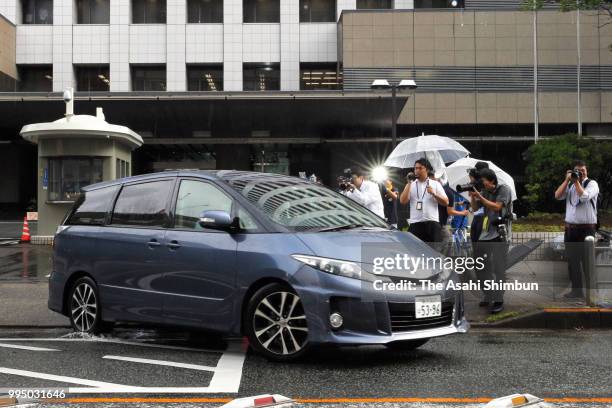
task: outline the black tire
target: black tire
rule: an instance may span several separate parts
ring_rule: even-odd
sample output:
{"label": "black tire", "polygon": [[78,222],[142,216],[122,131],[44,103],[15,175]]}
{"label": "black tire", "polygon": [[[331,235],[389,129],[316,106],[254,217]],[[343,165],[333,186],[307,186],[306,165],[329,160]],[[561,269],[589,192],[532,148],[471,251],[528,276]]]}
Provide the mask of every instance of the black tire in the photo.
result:
{"label": "black tire", "polygon": [[407,351],[414,350],[418,348],[426,343],[431,339],[425,337],[424,339],[397,341],[385,344],[389,349],[400,351]]}
{"label": "black tire", "polygon": [[85,276],[76,280],[70,290],[69,295],[66,301],[68,315],[72,328],[76,332],[91,334],[98,334],[112,330],[113,322],[103,322],[101,315],[100,297],[96,283],[89,277]]}
{"label": "black tire", "polygon": [[253,350],[270,360],[283,362],[295,360],[303,356],[310,347],[308,340],[308,326],[301,300],[295,291],[288,286],[277,283],[271,283],[259,289],[250,299],[244,315],[244,329]]}

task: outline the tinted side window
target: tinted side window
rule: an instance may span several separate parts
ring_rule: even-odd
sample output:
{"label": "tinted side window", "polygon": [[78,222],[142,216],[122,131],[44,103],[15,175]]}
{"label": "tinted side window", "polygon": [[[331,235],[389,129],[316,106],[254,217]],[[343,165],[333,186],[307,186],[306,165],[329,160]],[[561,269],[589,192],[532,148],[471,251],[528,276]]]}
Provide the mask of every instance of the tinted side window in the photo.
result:
{"label": "tinted side window", "polygon": [[216,187],[208,183],[191,180],[183,180],[180,185],[175,212],[175,228],[201,229],[198,223],[200,216],[204,211],[215,210],[225,211],[231,214],[232,199]]}
{"label": "tinted side window", "polygon": [[115,206],[112,218],[112,224],[142,226],[156,227],[165,225],[167,220],[166,203],[174,182],[170,180],[164,180],[124,186],[121,191]]}
{"label": "tinted side window", "polygon": [[118,185],[86,192],[82,195],[75,204],[74,209],[66,224],[73,225],[103,225],[106,214],[110,209],[112,205],[112,201],[119,187]]}

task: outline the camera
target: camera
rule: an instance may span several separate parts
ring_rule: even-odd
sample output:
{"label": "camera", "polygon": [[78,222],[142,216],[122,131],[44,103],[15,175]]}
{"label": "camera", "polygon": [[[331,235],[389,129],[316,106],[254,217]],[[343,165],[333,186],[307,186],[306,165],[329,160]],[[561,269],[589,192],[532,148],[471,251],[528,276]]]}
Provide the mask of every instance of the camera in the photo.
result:
{"label": "camera", "polygon": [[406,176],[406,180],[407,182],[411,182],[415,180],[416,180],[416,176],[414,172],[408,172]]}
{"label": "camera", "polygon": [[461,185],[456,185],[456,192],[460,193],[465,192],[474,191],[472,190],[481,191],[484,187],[481,178],[479,170],[476,168],[472,168],[467,171],[470,177],[476,181],[468,183]]}
{"label": "camera", "polygon": [[340,175],[337,179],[338,186],[341,192],[342,191],[346,191],[352,188],[352,181],[351,177],[341,176]]}
{"label": "camera", "polygon": [[490,220],[491,225],[496,226],[498,233],[502,239],[507,240],[508,229],[507,224],[512,220],[516,219],[516,215],[513,213],[509,213],[502,216],[496,217]]}
{"label": "camera", "polygon": [[570,174],[570,178],[573,180],[578,180],[580,177],[580,172],[574,169],[575,170],[572,170]]}

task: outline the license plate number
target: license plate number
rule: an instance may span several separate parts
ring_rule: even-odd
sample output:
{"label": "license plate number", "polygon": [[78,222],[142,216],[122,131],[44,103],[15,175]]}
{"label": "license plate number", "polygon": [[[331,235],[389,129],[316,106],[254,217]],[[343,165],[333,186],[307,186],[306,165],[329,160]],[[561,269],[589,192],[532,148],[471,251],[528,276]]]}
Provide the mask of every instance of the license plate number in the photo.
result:
{"label": "license plate number", "polygon": [[417,319],[422,318],[441,316],[441,296],[423,296],[421,297],[416,297],[415,302],[415,315]]}

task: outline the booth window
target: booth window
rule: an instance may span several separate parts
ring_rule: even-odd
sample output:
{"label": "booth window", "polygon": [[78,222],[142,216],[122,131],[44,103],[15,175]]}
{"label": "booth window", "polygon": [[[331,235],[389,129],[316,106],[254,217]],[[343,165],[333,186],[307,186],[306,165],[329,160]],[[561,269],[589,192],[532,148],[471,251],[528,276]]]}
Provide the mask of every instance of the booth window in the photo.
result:
{"label": "booth window", "polygon": [[80,92],[108,92],[110,83],[109,78],[109,65],[95,65],[93,66],[76,66],[75,70],[77,87],[75,88]]}
{"label": "booth window", "polygon": [[245,91],[261,91],[280,90],[280,63],[245,63],[243,66],[243,87]]}
{"label": "booth window", "polygon": [[357,0],[356,8],[359,10],[362,9],[393,9],[393,0]]}
{"label": "booth window", "polygon": [[116,159],[116,178],[122,178],[130,176],[129,162],[120,159]]}
{"label": "booth window", "polygon": [[110,24],[110,0],[76,0],[77,18],[77,24]]}
{"label": "booth window", "polygon": [[132,24],[166,24],[166,0],[132,0]]}
{"label": "booth window", "polygon": [[53,24],[53,0],[22,0],[22,24]]}
{"label": "booth window", "polygon": [[336,90],[341,88],[341,74],[337,73],[337,68],[335,63],[328,64],[324,63],[301,63],[300,66],[301,90]]}
{"label": "booth window", "polygon": [[300,0],[300,22],[305,23],[332,22],[336,21],[336,0]]}
{"label": "booth window", "polygon": [[116,202],[112,217],[111,224],[154,227],[157,226],[165,226],[168,220],[168,216],[166,210],[167,200],[175,182],[168,180],[163,180],[139,184],[127,185],[122,189]]}
{"label": "booth window", "polygon": [[243,0],[243,23],[280,23],[280,0]]}
{"label": "booth window", "polygon": [[188,19],[187,23],[223,23],[223,0],[188,0],[187,7]]}
{"label": "booth window", "polygon": [[223,91],[223,64],[203,64],[201,65],[190,65],[187,67],[188,91]]}
{"label": "booth window", "polygon": [[52,65],[22,65],[18,67],[18,74],[19,78],[18,83],[18,89],[22,92],[52,92]]}
{"label": "booth window", "polygon": [[166,91],[166,69],[164,65],[137,65],[131,67],[132,89],[134,91]]}
{"label": "booth window", "polygon": [[75,201],[79,196],[83,187],[103,180],[103,158],[48,158],[48,201]]}

